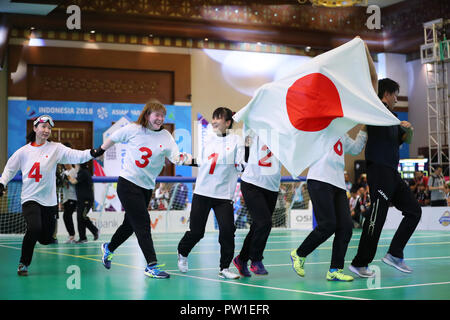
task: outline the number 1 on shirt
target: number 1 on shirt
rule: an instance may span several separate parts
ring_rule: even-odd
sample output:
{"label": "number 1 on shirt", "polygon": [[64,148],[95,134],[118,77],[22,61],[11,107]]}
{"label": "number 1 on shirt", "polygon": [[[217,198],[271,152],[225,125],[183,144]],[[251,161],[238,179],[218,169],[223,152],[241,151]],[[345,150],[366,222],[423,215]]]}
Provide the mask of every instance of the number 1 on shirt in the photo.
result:
{"label": "number 1 on shirt", "polygon": [[214,172],[218,158],[219,154],[218,153],[214,153],[212,154],[208,157],[208,161],[209,160],[213,159],[211,164],[209,174],[214,174]]}

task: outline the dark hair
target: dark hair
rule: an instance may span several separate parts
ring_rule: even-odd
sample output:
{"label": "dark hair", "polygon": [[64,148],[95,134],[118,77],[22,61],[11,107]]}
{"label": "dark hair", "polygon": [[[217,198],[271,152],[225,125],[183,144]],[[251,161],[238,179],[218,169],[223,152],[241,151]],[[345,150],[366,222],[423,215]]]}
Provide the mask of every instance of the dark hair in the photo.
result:
{"label": "dark hair", "polygon": [[62,144],[69,148],[73,148],[71,143],[69,142],[65,142]]}
{"label": "dark hair", "polygon": [[234,113],[228,108],[224,107],[220,107],[216,109],[215,109],[213,113],[212,118],[216,118],[219,119],[224,118],[225,120],[226,121],[231,120],[230,127],[229,125],[228,129],[231,129],[234,121],[232,117]]}
{"label": "dark hair", "polygon": [[399,84],[393,80],[388,78],[386,78],[378,80],[378,97],[381,99],[383,99],[385,92],[388,92],[390,94],[394,93],[399,91]]}
{"label": "dark hair", "polygon": [[34,142],[36,139],[36,132],[35,134],[34,130],[32,130],[27,134],[26,139],[26,143]]}
{"label": "dark hair", "polygon": [[[26,135],[26,142],[27,144],[31,142],[35,142],[36,138],[36,134],[34,130],[33,129],[33,128],[38,126],[39,124],[39,123],[36,125],[34,125],[30,132]],[[51,138],[47,139],[48,142],[52,141],[49,139]]]}

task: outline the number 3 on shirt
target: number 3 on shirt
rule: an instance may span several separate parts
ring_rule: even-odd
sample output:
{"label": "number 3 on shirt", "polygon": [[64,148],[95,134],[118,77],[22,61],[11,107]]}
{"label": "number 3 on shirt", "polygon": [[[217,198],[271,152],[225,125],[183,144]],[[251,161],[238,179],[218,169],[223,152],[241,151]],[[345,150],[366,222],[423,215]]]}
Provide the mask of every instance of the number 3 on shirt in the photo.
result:
{"label": "number 3 on shirt", "polygon": [[32,167],[28,174],[28,178],[33,179],[34,177],[35,181],[35,182],[39,182],[42,177],[42,176],[40,173],[40,164],[39,162],[35,162]]}
{"label": "number 3 on shirt", "polygon": [[144,168],[145,167],[149,164],[149,160],[148,160],[152,155],[152,150],[146,147],[142,147],[138,150],[146,154],[142,155],[140,160],[143,160],[143,163],[137,160],[135,160],[135,164],[140,168]]}

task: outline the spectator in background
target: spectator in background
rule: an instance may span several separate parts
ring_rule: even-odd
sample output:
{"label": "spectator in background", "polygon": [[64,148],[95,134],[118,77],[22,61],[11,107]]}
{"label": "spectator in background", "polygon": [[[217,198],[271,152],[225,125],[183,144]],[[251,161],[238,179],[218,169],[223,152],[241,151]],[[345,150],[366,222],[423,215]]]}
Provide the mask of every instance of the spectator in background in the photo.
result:
{"label": "spectator in background", "polygon": [[351,216],[354,222],[354,227],[359,227],[361,221],[360,218],[359,212],[356,208],[358,203],[359,198],[358,195],[358,191],[356,187],[352,187],[350,191],[349,205]]}
{"label": "spectator in background", "polygon": [[[75,185],[70,182],[66,176],[71,176],[71,178],[76,179],[78,170],[77,171],[76,167],[70,164],[64,164],[65,170],[61,173],[64,178],[62,183],[62,187],[63,201],[62,199],[63,207],[63,218],[65,226],[69,235],[69,239],[65,243],[75,243],[75,230],[72,216],[76,209],[77,203],[77,199],[76,194]],[[67,147],[71,148],[70,144],[65,144]]]}
{"label": "spectator in background", "polygon": [[447,204],[447,206],[450,206],[450,183],[448,184],[446,184],[445,187],[445,192]]}
{"label": "spectator in background", "polygon": [[350,198],[351,194],[351,190],[353,185],[352,182],[351,182],[348,174],[347,171],[344,171],[344,176],[346,189],[348,198]]}
{"label": "spectator in background", "polygon": [[99,230],[92,222],[88,216],[89,211],[92,209],[94,202],[94,194],[92,177],[89,171],[88,167],[87,163],[80,164],[77,175],[75,179],[68,175],[67,176],[70,182],[75,185],[76,194],[77,200],[77,222],[78,226],[79,240],[75,243],[87,243],[86,231],[86,227],[92,233],[94,237],[94,241],[98,239],[99,235]]}
{"label": "spectator in background", "polygon": [[369,211],[370,205],[370,194],[367,189],[369,188],[359,187],[357,191],[357,197],[354,216],[355,216],[356,223],[360,224],[355,227],[359,227],[361,226]]}
{"label": "spectator in background", "polygon": [[[171,210],[182,210],[186,208],[187,202],[188,192],[188,188],[185,183],[180,182],[174,184],[170,191],[170,195],[172,203],[171,204]],[[177,177],[181,177],[181,175],[177,175]]]}
{"label": "spectator in background", "polygon": [[307,209],[308,207],[309,196],[308,194],[307,185],[304,181],[300,183],[296,183],[296,185],[294,197],[292,204],[292,209]]}
{"label": "spectator in background", "polygon": [[444,175],[443,177],[442,172],[442,165],[436,165],[434,172],[431,176],[428,181],[428,188],[430,192],[430,202],[431,206],[447,206],[447,202],[446,200],[444,187],[445,183]]}
{"label": "spectator in background", "polygon": [[367,179],[367,175],[366,173],[362,173],[358,179],[357,183],[357,187],[359,188],[361,187],[366,188],[368,186]]}
{"label": "spectator in background", "polygon": [[418,202],[421,206],[426,206],[430,205],[430,196],[428,191],[426,187],[423,183],[421,183],[417,185],[415,195]]}
{"label": "spectator in background", "polygon": [[160,183],[160,187],[156,189],[155,194],[155,198],[157,202],[158,206],[157,209],[160,210],[167,210],[168,206],[168,202],[170,198],[169,187],[169,185],[165,183]]}

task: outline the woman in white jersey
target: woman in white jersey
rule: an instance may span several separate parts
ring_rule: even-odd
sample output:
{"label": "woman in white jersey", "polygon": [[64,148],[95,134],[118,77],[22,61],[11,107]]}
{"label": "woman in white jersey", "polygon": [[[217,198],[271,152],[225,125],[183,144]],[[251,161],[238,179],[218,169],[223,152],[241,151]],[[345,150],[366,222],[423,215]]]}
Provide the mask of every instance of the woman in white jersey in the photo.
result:
{"label": "woman in white jersey", "polygon": [[[365,124],[358,134],[356,140],[351,139],[347,134],[337,141],[331,150],[309,168],[307,179],[308,191],[312,202],[317,225],[299,247],[291,252],[292,265],[296,273],[303,278],[305,274],[304,266],[306,257],[333,234],[335,235],[333,242],[330,268],[325,278],[330,281],[352,281],[354,277],[343,274],[344,259],[352,233],[353,225],[346,190],[344,174],[345,162],[344,153],[349,153],[355,155],[361,152],[367,139],[367,129]],[[375,67],[366,43],[365,48],[370,74],[370,78],[374,91],[378,93],[378,79]]]}
{"label": "woman in white jersey", "polygon": [[362,130],[358,133],[356,140],[351,139],[347,134],[337,141],[331,150],[315,163],[310,166],[307,176],[307,185],[309,194],[312,202],[317,225],[298,248],[291,252],[291,258],[294,269],[298,275],[303,277],[305,274],[304,265],[306,257],[312,252],[321,244],[334,234],[335,236],[333,241],[331,262],[329,271],[327,273],[326,279],[332,281],[352,281],[353,277],[343,274],[344,260],[348,245],[352,235],[353,225],[346,190],[344,175],[345,162],[344,153],[349,153],[353,155],[359,154],[362,150],[367,139],[367,135],[365,125]]}
{"label": "woman in white jersey", "polygon": [[232,198],[235,191],[239,172],[243,171],[244,153],[244,145],[242,137],[229,132],[233,124],[232,111],[227,108],[217,108],[213,113],[212,125],[214,132],[206,137],[204,147],[200,152],[199,159],[192,164],[199,166],[192,202],[189,230],[184,235],[178,245],[178,267],[181,272],[188,272],[188,266],[187,257],[195,245],[203,238],[208,217],[210,210],[213,209],[219,226],[219,240],[221,251],[219,278],[236,279],[240,277],[228,269],[234,255],[234,236],[235,230]]}
{"label": "woman in white jersey", "polygon": [[252,220],[250,229],[245,239],[239,255],[234,258],[233,262],[241,275],[245,277],[250,277],[251,275],[248,269],[248,260],[251,260],[250,270],[257,275],[267,275],[268,273],[262,262],[263,258],[263,254],[272,226],[272,217],[277,201],[280,184],[281,174],[281,166],[278,160],[256,134],[251,130],[249,134],[250,142],[250,146],[248,163],[241,178],[241,190]]}
{"label": "woman in white jersey", "polygon": [[155,184],[156,178],[160,173],[165,163],[166,156],[173,163],[178,165],[183,163],[185,159],[189,159],[190,155],[179,153],[179,149],[172,136],[163,126],[166,110],[165,106],[156,100],[151,100],[144,107],[137,121],[129,124],[112,133],[110,137],[106,140],[98,150],[99,155],[118,142],[127,142],[127,150],[123,166],[118,179],[117,192],[120,200],[125,210],[124,221],[112,237],[110,242],[102,245],[103,256],[102,261],[106,269],[110,269],[113,252],[135,232],[140,247],[145,257],[147,264],[144,274],[153,278],[170,278],[169,274],[161,270],[162,265],[158,265],[151,234],[151,227],[148,207]]}
{"label": "woman in white jersey", "polygon": [[58,212],[57,205],[56,180],[55,176],[57,164],[71,164],[82,163],[92,159],[93,150],[75,150],[67,147],[62,144],[48,141],[51,134],[51,129],[55,126],[51,116],[43,115],[34,120],[33,129],[27,136],[27,144],[16,151],[8,160],[0,179],[0,197],[3,193],[5,187],[20,169],[22,173],[22,190],[21,195],[22,211],[27,227],[23,241],[20,261],[17,273],[22,276],[28,275],[28,268],[31,263],[34,249],[37,241],[44,245],[51,244],[56,221],[56,216]]}

